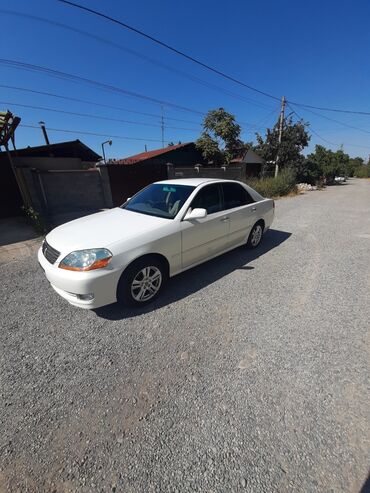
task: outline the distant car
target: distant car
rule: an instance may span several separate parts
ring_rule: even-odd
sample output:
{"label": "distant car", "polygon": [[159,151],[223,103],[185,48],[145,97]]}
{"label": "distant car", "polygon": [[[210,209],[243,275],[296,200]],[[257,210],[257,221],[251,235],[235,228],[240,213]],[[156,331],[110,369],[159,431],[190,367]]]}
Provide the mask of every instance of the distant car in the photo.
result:
{"label": "distant car", "polygon": [[346,182],[347,178],[343,176],[336,176],[334,180],[336,181],[334,182],[341,183]]}
{"label": "distant car", "polygon": [[118,301],[128,305],[143,305],[157,296],[168,278],[244,244],[254,248],[260,244],[263,234],[272,224],[274,213],[274,201],[263,197],[250,187],[240,182],[214,179],[178,179],[151,184],[126,201],[122,206],[75,220],[58,227],[47,235],[38,253],[38,260],[54,290],[71,304],[83,308],[94,309]]}

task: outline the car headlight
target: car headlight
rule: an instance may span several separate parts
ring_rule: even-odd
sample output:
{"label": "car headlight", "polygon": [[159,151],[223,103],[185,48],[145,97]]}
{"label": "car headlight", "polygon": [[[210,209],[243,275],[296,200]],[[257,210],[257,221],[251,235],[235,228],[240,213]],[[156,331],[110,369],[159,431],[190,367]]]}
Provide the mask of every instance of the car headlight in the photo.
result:
{"label": "car headlight", "polygon": [[106,267],[109,263],[112,257],[112,253],[108,249],[102,248],[94,249],[81,250],[72,252],[65,257],[59,264],[59,268],[75,271],[86,271],[98,269]]}

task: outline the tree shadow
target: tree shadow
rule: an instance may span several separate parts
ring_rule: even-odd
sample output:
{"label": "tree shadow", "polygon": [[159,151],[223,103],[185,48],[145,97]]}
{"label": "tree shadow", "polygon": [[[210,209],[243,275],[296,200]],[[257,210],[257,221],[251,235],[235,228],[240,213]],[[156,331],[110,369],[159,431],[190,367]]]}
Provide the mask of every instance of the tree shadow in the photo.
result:
{"label": "tree shadow", "polygon": [[247,264],[272,250],[288,239],[292,233],[271,229],[264,235],[263,243],[255,250],[250,250],[243,246],[231,251],[169,279],[168,284],[158,298],[151,303],[142,307],[133,309],[125,307],[117,303],[105,306],[94,310],[98,317],[110,320],[117,320],[134,317],[173,303],[190,295],[195,293],[203,288],[236,270],[251,270],[255,268]]}

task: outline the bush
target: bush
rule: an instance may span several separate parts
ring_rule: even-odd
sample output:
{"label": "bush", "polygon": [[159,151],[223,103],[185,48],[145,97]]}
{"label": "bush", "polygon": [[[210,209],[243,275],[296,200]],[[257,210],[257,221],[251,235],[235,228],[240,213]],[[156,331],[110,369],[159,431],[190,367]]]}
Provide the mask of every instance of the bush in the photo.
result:
{"label": "bush", "polygon": [[277,177],[262,178],[258,180],[252,180],[247,183],[253,188],[260,194],[265,197],[270,198],[282,196],[286,195],[292,192],[296,191],[296,174],[294,170],[290,169],[283,169]]}
{"label": "bush", "polygon": [[354,176],[358,177],[359,178],[369,178],[370,176],[370,166],[368,165],[362,165],[364,166],[359,166],[354,172]]}
{"label": "bush", "polygon": [[37,233],[41,235],[46,234],[47,230],[46,226],[42,217],[36,210],[31,207],[27,207],[23,206],[22,209],[24,212],[28,220],[34,228]]}

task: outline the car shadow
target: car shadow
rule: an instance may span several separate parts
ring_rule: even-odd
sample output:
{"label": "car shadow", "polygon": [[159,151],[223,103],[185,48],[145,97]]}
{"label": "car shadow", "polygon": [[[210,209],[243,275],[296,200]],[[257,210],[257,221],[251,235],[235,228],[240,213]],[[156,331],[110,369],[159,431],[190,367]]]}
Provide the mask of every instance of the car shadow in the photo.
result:
{"label": "car shadow", "polygon": [[360,491],[360,493],[370,493],[370,472],[367,478]]}
{"label": "car shadow", "polygon": [[151,303],[135,309],[125,307],[117,303],[105,306],[98,309],[94,310],[98,317],[110,320],[117,320],[134,317],[154,310],[173,303],[190,295],[200,290],[236,270],[250,270],[255,269],[249,263],[277,247],[291,236],[291,233],[273,229],[271,229],[265,233],[263,241],[259,247],[253,250],[250,250],[243,246],[222,255],[169,279],[166,289],[160,294],[158,298]]}

